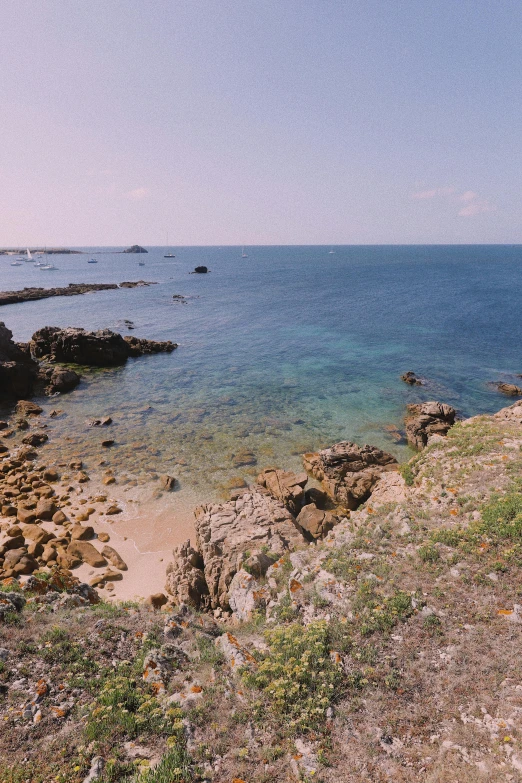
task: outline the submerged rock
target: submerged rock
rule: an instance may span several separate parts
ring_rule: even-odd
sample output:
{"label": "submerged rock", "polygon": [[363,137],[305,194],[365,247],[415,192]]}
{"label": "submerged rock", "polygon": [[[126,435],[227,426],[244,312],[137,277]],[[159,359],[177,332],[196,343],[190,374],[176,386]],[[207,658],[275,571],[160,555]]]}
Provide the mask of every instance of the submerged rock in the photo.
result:
{"label": "submerged rock", "polygon": [[322,483],[325,490],[333,501],[350,510],[354,510],[370,496],[373,487],[384,470],[396,470],[397,460],[393,456],[371,445],[366,445],[361,447],[354,443],[344,441],[320,452],[304,454],[302,458],[306,470]]}
{"label": "submerged rock", "polygon": [[431,401],[420,404],[412,404],[407,406],[408,414],[405,418],[405,425],[408,442],[417,449],[422,449],[427,445],[429,437],[436,435],[445,435],[455,422],[456,411],[452,406],[435,401]]}
{"label": "submerged rock", "polygon": [[417,377],[413,371],[408,371],[401,376],[401,380],[410,385],[420,386],[424,385],[422,380]]}
{"label": "submerged rock", "polygon": [[498,383],[497,387],[500,392],[509,396],[522,396],[522,388],[514,384],[506,383]]}

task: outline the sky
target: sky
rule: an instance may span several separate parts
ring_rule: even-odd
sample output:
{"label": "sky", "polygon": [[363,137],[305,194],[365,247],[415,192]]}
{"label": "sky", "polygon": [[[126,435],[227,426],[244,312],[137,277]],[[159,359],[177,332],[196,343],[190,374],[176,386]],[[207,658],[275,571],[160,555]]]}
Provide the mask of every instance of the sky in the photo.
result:
{"label": "sky", "polygon": [[522,2],[516,0],[173,0],[1,0],[0,13],[0,246],[165,245],[170,245],[522,243]]}

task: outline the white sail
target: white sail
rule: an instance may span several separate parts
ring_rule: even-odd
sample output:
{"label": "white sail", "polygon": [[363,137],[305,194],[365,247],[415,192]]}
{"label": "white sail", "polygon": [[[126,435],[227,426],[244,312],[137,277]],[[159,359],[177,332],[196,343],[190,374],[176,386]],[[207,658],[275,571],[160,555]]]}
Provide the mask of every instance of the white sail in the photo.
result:
{"label": "white sail", "polygon": [[32,261],[33,259],[32,255],[28,247],[26,251],[28,261]]}

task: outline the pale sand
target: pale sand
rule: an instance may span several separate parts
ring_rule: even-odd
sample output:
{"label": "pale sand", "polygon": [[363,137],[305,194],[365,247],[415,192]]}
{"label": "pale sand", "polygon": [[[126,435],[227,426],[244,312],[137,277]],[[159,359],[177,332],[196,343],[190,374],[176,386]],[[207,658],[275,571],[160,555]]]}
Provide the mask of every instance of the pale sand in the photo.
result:
{"label": "pale sand", "polygon": [[[111,538],[108,544],[117,551],[128,566],[128,571],[123,571],[123,580],[113,582],[114,590],[98,589],[104,599],[129,600],[145,598],[154,593],[165,592],[166,566],[172,559],[172,548],[189,539],[195,542],[195,532],[193,511],[199,500],[190,492],[182,490],[163,494],[156,498],[157,490],[154,485],[128,489],[115,485],[98,488],[117,502],[123,513],[111,516],[92,515],[89,521],[96,533],[107,532]],[[80,580],[88,582],[105,569],[95,569],[84,564],[72,571]],[[95,540],[93,544],[100,550],[105,545]],[[94,486],[89,485],[89,494],[93,493]]]}

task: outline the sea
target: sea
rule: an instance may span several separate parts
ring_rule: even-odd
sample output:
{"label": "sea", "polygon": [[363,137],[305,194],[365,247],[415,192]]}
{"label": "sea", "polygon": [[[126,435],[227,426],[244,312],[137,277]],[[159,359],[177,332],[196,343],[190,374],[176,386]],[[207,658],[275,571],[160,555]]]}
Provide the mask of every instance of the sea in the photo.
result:
{"label": "sea", "polygon": [[[267,466],[301,469],[300,454],[344,440],[374,444],[405,460],[412,454],[402,435],[406,404],[435,399],[454,405],[463,417],[495,411],[513,402],[499,393],[494,384],[499,381],[517,382],[522,369],[522,246],[393,246],[258,246],[245,248],[245,259],[240,247],[172,247],[175,258],[166,258],[164,247],[149,247],[147,255],[123,254],[114,248],[78,248],[83,254],[51,256],[57,270],[43,271],[28,263],[11,268],[9,256],[0,257],[0,290],[14,290],[29,286],[54,287],[83,282],[151,281],[155,285],[3,306],[0,315],[18,341],[26,341],[44,325],[106,328],[140,337],[175,341],[179,347],[172,353],[135,358],[119,369],[84,370],[81,384],[73,393],[41,400],[46,412],[57,411],[47,452],[50,458],[82,457],[89,467],[108,465],[133,485],[147,482],[165,472],[178,478],[180,491],[206,502],[227,497],[231,487],[250,481]],[[112,416],[110,460],[100,449],[101,432],[89,422],[102,416]],[[410,369],[425,380],[424,387],[408,387],[399,376]],[[208,266],[208,274],[192,274],[197,264]]]}

